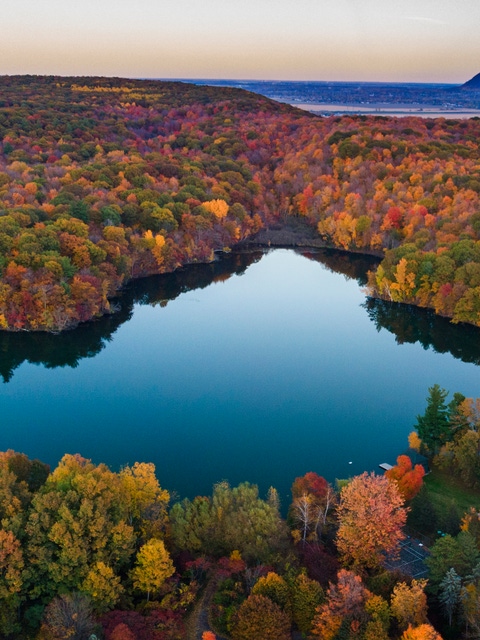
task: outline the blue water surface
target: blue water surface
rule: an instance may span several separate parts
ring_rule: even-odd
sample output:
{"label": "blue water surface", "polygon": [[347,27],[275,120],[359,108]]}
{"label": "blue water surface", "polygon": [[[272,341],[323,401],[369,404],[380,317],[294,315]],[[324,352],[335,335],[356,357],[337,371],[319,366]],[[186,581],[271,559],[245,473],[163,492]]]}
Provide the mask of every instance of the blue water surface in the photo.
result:
{"label": "blue water surface", "polygon": [[[405,448],[417,414],[423,412],[429,386],[434,384],[475,397],[480,395],[480,370],[475,357],[480,332],[469,328],[457,328],[452,338],[448,321],[421,316],[420,324],[434,331],[433,347],[427,345],[429,337],[405,335],[418,320],[415,315],[428,313],[394,305],[367,311],[364,294],[357,281],[323,266],[320,256],[312,260],[291,250],[277,250],[257,255],[250,266],[202,282],[202,288],[191,288],[176,281],[174,299],[156,300],[156,304],[135,303],[124,320],[108,332],[101,323],[73,331],[67,336],[6,337],[0,358],[11,363],[7,382],[0,383],[0,450],[15,449],[55,466],[64,453],[79,453],[97,463],[104,462],[115,468],[138,461],[154,461],[162,486],[182,497],[211,493],[213,483],[225,479],[233,485],[246,480],[258,484],[263,496],[271,485],[278,489],[284,505],[288,504],[290,486],[295,477],[314,470],[330,481],[377,468],[380,462],[392,462]],[[72,357],[76,338],[93,341],[87,356]],[[163,276],[159,286],[169,289],[169,276]],[[72,361],[62,367],[62,348]],[[461,348],[447,342],[465,338]],[[104,332],[102,339],[88,337],[90,333]],[[464,362],[449,351],[465,353]],[[136,298],[151,302],[145,293]]]}

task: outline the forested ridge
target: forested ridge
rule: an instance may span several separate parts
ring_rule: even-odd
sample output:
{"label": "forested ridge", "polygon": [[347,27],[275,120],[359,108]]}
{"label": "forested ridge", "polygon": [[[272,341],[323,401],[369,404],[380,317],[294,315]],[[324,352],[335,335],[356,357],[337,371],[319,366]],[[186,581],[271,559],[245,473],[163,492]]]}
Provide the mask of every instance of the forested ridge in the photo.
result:
{"label": "forested ridge", "polygon": [[371,278],[367,289],[372,296],[431,308],[441,315],[480,326],[480,193],[479,119],[462,120],[368,117],[363,116],[320,118],[241,90],[180,83],[103,78],[4,76],[0,80],[0,325],[1,329],[58,331],[115,310],[114,296],[128,279],[174,270],[185,263],[211,261],[215,251],[223,251],[254,237],[260,229],[287,224],[293,217],[311,225],[328,246],[385,257]]}

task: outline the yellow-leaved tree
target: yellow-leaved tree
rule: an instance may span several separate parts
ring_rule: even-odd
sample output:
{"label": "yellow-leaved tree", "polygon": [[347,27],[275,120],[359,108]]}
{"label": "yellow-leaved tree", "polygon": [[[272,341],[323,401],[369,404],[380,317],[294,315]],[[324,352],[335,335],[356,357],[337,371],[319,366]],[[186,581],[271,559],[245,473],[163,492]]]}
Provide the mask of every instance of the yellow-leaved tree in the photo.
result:
{"label": "yellow-leaved tree", "polygon": [[162,489],[155,475],[155,465],[151,463],[136,463],[131,467],[126,465],[119,473],[122,491],[123,503],[126,508],[127,521],[138,529],[145,538],[162,537],[168,519],[167,512],[167,507],[170,497],[168,491]]}
{"label": "yellow-leaved tree", "polygon": [[156,539],[151,539],[141,547],[137,555],[136,565],[132,572],[133,585],[137,590],[147,593],[147,602],[152,594],[157,593],[166,580],[175,572],[174,566],[168,552],[165,547],[163,541]]}
{"label": "yellow-leaved tree", "polygon": [[215,215],[217,219],[222,219],[226,217],[229,209],[229,206],[225,200],[221,199],[216,199],[202,203],[203,207]]}
{"label": "yellow-leaved tree", "polygon": [[391,599],[391,610],[393,615],[397,620],[401,628],[405,630],[411,626],[419,626],[427,623],[427,598],[424,591],[427,581],[413,579],[410,586],[403,582],[399,583],[394,587]]}
{"label": "yellow-leaved tree", "polygon": [[416,431],[413,431],[409,434],[408,439],[409,447],[414,450],[418,452],[420,452],[420,447],[421,449],[422,442]]}
{"label": "yellow-leaved tree", "polygon": [[114,607],[124,589],[120,583],[120,577],[116,576],[112,568],[103,562],[99,561],[90,570],[82,585],[82,591],[91,597],[94,608],[98,613],[102,613]]}

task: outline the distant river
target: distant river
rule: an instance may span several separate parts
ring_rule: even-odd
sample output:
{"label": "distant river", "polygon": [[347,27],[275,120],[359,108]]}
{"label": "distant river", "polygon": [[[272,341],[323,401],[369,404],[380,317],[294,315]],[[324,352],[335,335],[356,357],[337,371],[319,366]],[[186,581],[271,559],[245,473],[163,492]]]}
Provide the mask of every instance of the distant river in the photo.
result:
{"label": "distant river", "polygon": [[354,105],[342,104],[314,103],[299,103],[293,102],[292,105],[307,111],[325,116],[336,115],[364,115],[394,117],[406,117],[412,116],[426,118],[467,119],[474,117],[480,117],[480,110],[476,109],[464,109],[460,108],[444,109],[439,109],[431,105],[423,107],[419,105],[402,105],[397,108],[392,104],[365,105],[361,104]]}
{"label": "distant river", "polygon": [[392,462],[403,449],[417,413],[423,412],[428,387],[435,383],[468,396],[480,396],[480,331],[469,327],[456,327],[428,312],[409,307],[366,300],[360,286],[372,261],[328,251],[304,255],[288,250],[231,254],[212,264],[189,267],[175,273],[135,282],[121,297],[119,313],[60,336],[0,333],[0,450],[11,448],[55,465],[65,452],[78,452],[97,463],[104,461],[115,469],[135,461],[154,461],[161,485],[183,497],[210,493],[213,483],[227,478],[233,485],[245,480],[259,484],[263,495],[271,484],[279,490],[285,507],[289,502],[289,488],[294,478],[312,469],[331,481],[376,468],[380,462]]}

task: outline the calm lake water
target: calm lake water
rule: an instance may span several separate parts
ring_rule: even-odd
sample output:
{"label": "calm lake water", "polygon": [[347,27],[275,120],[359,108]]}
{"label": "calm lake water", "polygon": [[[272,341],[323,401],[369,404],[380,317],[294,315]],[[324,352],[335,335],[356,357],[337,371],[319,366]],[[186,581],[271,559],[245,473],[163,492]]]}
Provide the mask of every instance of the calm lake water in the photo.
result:
{"label": "calm lake water", "polygon": [[376,469],[381,462],[392,462],[403,451],[417,414],[423,412],[428,388],[436,382],[447,389],[475,397],[480,395],[480,330],[456,326],[426,311],[366,299],[360,286],[372,261],[328,251],[302,255],[288,250],[231,254],[210,265],[193,266],[175,273],[135,282],[120,298],[121,312],[62,335],[24,335],[0,333],[0,450],[11,448],[55,465],[65,452],[77,453],[115,468],[137,461],[154,461],[161,484],[181,497],[211,493],[212,484],[226,478],[233,485],[245,480],[259,484],[263,495],[271,484],[279,490],[285,508],[293,478],[313,470],[330,480]]}

